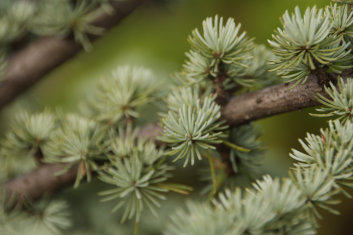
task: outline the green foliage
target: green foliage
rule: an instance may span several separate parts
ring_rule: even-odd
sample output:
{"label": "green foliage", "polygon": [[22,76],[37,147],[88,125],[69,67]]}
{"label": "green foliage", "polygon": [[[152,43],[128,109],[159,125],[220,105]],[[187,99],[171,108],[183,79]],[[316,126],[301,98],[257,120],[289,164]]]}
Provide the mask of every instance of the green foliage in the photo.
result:
{"label": "green foliage", "polygon": [[156,97],[156,92],[159,85],[155,77],[150,70],[140,67],[121,66],[112,72],[112,73],[100,80],[99,84],[98,84],[93,97],[90,102],[88,111],[93,118],[110,126],[120,125],[122,120],[133,119],[140,117],[140,108],[145,105],[153,101]]}
{"label": "green foliage", "polygon": [[[298,7],[295,7],[295,13],[291,15],[286,11],[282,18],[283,29],[279,28],[273,36],[273,40],[269,40],[270,45],[273,47],[273,51],[276,57],[273,61],[273,71],[277,71],[287,81],[295,81],[298,83],[304,83],[311,71],[324,70],[330,69],[336,73],[340,73],[345,69],[351,67],[352,57],[350,54],[349,43],[344,41],[342,35],[338,35],[332,34],[332,17],[325,15],[323,10],[315,7],[306,9],[303,17]],[[344,14],[344,11],[333,12]],[[341,16],[334,16],[335,20]]]}
{"label": "green foliage", "polygon": [[[202,160],[202,152],[211,149],[215,149],[214,145],[222,143],[222,139],[226,136],[222,131],[227,127],[220,120],[220,107],[214,101],[215,97],[209,96],[201,100],[199,99],[193,100],[193,103],[181,103],[182,106],[176,111],[176,107],[173,107],[175,111],[169,111],[167,116],[162,119],[163,131],[162,135],[159,139],[168,144],[173,148],[167,153],[170,155],[178,154],[174,161],[185,158],[184,165],[185,167],[190,161],[192,166],[194,164],[196,156],[198,160]],[[176,92],[171,94],[173,97],[169,98],[169,100],[180,100],[181,98],[177,96],[183,94],[180,92]],[[188,96],[192,97],[193,95],[191,89],[183,91],[189,92]]]}
{"label": "green foliage", "polygon": [[12,203],[5,203],[5,196],[6,196],[5,192],[1,187],[0,189],[0,233],[2,234],[17,235],[16,231],[13,226],[13,221],[16,216],[18,212],[15,210],[14,209],[10,215],[7,211],[7,207],[6,206],[7,204],[12,205]]}
{"label": "green foliage", "polygon": [[[259,139],[260,135],[259,128],[252,125],[243,125],[243,126],[231,128],[227,141],[227,146],[229,149],[229,157],[226,161],[223,156],[214,157],[215,165],[217,165],[216,172],[217,191],[222,191],[225,189],[233,189],[239,186],[238,184],[245,185],[246,179],[254,180],[262,173],[261,169],[261,165],[263,153],[262,145]],[[213,185],[211,184],[212,180],[210,169],[206,167],[200,170],[201,180],[209,182],[201,192],[203,194],[211,192]],[[221,155],[216,151],[211,152],[212,156]]]}
{"label": "green foliage", "polygon": [[75,187],[77,187],[82,179],[82,178],[86,177],[88,182],[90,181],[92,172],[98,170],[98,166],[95,160],[105,157],[103,155],[103,148],[102,144],[104,135],[103,130],[95,121],[76,115],[71,114],[66,116],[62,123],[61,127],[56,130],[50,141],[44,150],[45,156],[44,161],[50,163],[57,162],[68,163],[66,170],[79,164],[76,178]]}
{"label": "green foliage", "polygon": [[332,33],[338,36],[343,35],[345,41],[352,42],[351,38],[353,37],[353,13],[347,5],[342,6],[336,5],[338,4],[333,4],[326,8],[326,15],[328,15],[331,17],[332,27],[331,33]]}
{"label": "green foliage", "polygon": [[34,34],[36,37],[47,36],[54,36],[65,37],[72,34],[75,40],[80,43],[87,50],[91,49],[91,44],[89,39],[89,35],[98,35],[102,33],[103,29],[90,24],[104,11],[112,13],[108,1],[104,0],[35,0],[31,1],[23,0],[2,0],[0,4],[0,49],[1,53],[0,60],[0,71],[4,70],[5,64],[6,66],[4,53],[11,53],[13,50],[12,44],[28,42],[32,39]]}
{"label": "green foliage", "polygon": [[16,207],[10,211],[9,208],[14,206],[14,201],[11,199],[5,200],[6,196],[4,192],[0,189],[1,192],[0,197],[0,233],[8,235],[20,235],[24,234],[29,235],[57,235],[64,234],[61,232],[71,226],[71,222],[69,218],[70,214],[68,211],[68,204],[62,200],[47,201],[43,200],[37,203],[30,203],[25,206],[25,210],[21,210]]}
{"label": "green foliage", "polygon": [[196,106],[198,102],[200,90],[197,86],[195,87],[186,87],[178,88],[171,90],[170,94],[166,97],[165,101],[167,105],[168,108],[171,112],[178,113],[183,104],[189,104],[192,106]]}
{"label": "green foliage", "polygon": [[[298,161],[298,166],[307,167],[314,165],[318,165],[322,171],[329,175],[334,181],[334,186],[337,188],[341,188],[341,186],[351,186],[352,174],[352,165],[353,157],[352,159],[353,143],[353,134],[352,130],[353,126],[351,122],[347,121],[344,125],[337,121],[333,122],[329,121],[329,129],[321,130],[321,136],[308,134],[305,140],[306,140],[307,144],[302,141],[300,141],[305,153],[300,152],[294,149],[291,157]],[[320,181],[326,178],[324,177],[320,177]],[[312,185],[308,185],[308,187],[312,187]]]}
{"label": "green foliage", "polygon": [[158,148],[154,142],[143,137],[139,136],[139,130],[137,127],[133,131],[132,128],[130,124],[125,131],[120,127],[117,136],[113,131],[111,134],[107,144],[106,154],[110,160],[110,161],[114,161],[116,159],[120,159],[127,158],[132,155],[138,154],[140,160],[143,164],[152,165],[156,163],[156,161],[161,159],[165,154],[164,150],[162,148]]}
{"label": "green foliage", "polygon": [[259,140],[260,134],[259,129],[251,125],[244,125],[237,128],[232,128],[229,137],[230,142],[236,145],[246,149],[246,151],[240,149],[240,150],[236,148],[232,148],[230,154],[230,158],[232,169],[235,174],[244,173],[250,176],[256,176],[259,171],[259,168],[261,164],[262,148],[261,143]]}
{"label": "green foliage", "polygon": [[107,201],[119,198],[119,202],[112,210],[113,212],[124,206],[125,208],[121,221],[123,222],[127,219],[131,219],[136,216],[136,222],[140,220],[141,213],[146,206],[156,215],[155,207],[160,207],[160,200],[166,200],[162,194],[169,190],[162,184],[171,176],[170,172],[173,168],[167,165],[163,156],[163,150],[157,150],[153,142],[137,137],[137,131],[132,131],[130,127],[126,131],[120,130],[119,135],[110,139],[109,157],[110,163],[99,172],[99,179],[106,183],[113,185],[115,188],[98,193],[104,197],[101,201]]}
{"label": "green foliage", "polygon": [[[201,203],[197,203],[189,201],[186,203],[188,212],[186,212],[180,208],[170,217],[171,221],[168,225],[164,233],[164,234],[169,235],[191,234],[196,235],[201,235],[205,234],[212,235],[227,234],[229,227],[225,226],[227,222],[231,223],[231,216],[227,217],[219,211],[214,211],[209,204]],[[212,221],[212,223],[209,222]]]}
{"label": "green foliage", "polygon": [[97,35],[101,34],[103,30],[95,26],[91,25],[91,22],[102,12],[94,9],[98,6],[95,1],[89,1],[79,0],[73,5],[70,0],[46,0],[44,1],[40,1],[38,8],[38,12],[32,20],[31,28],[33,32],[40,36],[53,35],[57,35],[64,37],[71,33],[72,33],[76,41],[82,43],[82,44],[86,50],[90,49],[91,45],[87,36],[88,34]]}
{"label": "green foliage", "polygon": [[224,26],[223,24],[223,17],[219,17],[216,15],[213,19],[210,17],[203,21],[203,34],[202,36],[198,29],[194,30],[189,38],[192,49],[199,53],[205,57],[211,59],[211,64],[216,66],[210,71],[211,75],[215,76],[220,71],[217,65],[219,61],[226,64],[238,64],[243,65],[239,62],[247,58],[246,53],[249,48],[250,43],[246,38],[246,33],[244,32],[238,35],[240,30],[241,24],[236,25],[233,18],[229,18]]}
{"label": "green foliage", "polygon": [[[269,63],[274,57],[273,53],[263,45],[255,45],[253,49],[250,52],[250,57],[246,60],[245,64],[248,66],[244,67],[240,67],[236,70],[231,70],[231,77],[233,82],[239,84],[246,85],[244,86],[266,87],[280,82],[279,77],[273,72],[268,71],[270,68]],[[242,80],[246,83],[242,84],[241,80]]]}
{"label": "green foliage", "polygon": [[305,206],[308,210],[309,218],[315,222],[316,218],[321,218],[321,217],[317,209],[320,208],[327,210],[332,213],[337,214],[337,211],[331,208],[331,206],[339,203],[338,200],[333,199],[333,197],[337,192],[337,190],[333,190],[334,186],[334,182],[333,179],[328,177],[328,173],[323,169],[314,165],[309,166],[311,167],[303,168],[298,168],[294,169],[291,173],[291,177],[293,181],[301,191],[303,196],[306,200],[306,204]]}
{"label": "green foliage", "polygon": [[30,26],[30,19],[35,15],[36,11],[36,7],[34,3],[30,1],[17,1],[5,0],[0,2],[0,48],[5,50],[4,46],[12,42],[21,36]]}
{"label": "green foliage", "polygon": [[238,84],[247,86],[251,85],[252,80],[236,77],[237,71],[247,66],[246,62],[247,62],[251,55],[249,53],[253,46],[252,40],[247,39],[245,32],[240,33],[240,24],[236,24],[232,18],[228,19],[225,25],[223,23],[223,17],[218,17],[217,15],[213,18],[210,17],[203,21],[203,34],[200,33],[198,29],[194,30],[188,40],[191,46],[191,50],[186,55],[188,59],[183,66],[182,76],[186,76],[186,80],[189,84],[198,83],[206,78],[214,79],[218,77],[224,76],[228,78],[234,78],[233,80]]}
{"label": "green foliage", "polygon": [[66,229],[72,225],[69,219],[68,205],[65,201],[54,201],[48,202],[42,201],[34,205],[30,209],[31,211],[27,214],[21,214],[23,223],[21,226],[23,230],[22,234],[34,235],[61,234],[61,231]]}
{"label": "green foliage", "polygon": [[344,79],[340,78],[337,87],[331,83],[329,87],[325,87],[325,91],[328,97],[323,96],[325,95],[318,94],[318,100],[323,106],[316,109],[321,114],[312,114],[313,116],[324,117],[336,117],[343,122],[345,122],[348,120],[353,121],[353,82],[351,78]]}
{"label": "green foliage", "polygon": [[[266,176],[254,184],[254,189],[249,188],[245,190],[237,189],[233,192],[228,190],[215,201],[216,209],[207,209],[208,205],[204,205],[204,209],[195,209],[188,212],[177,212],[172,218],[172,223],[167,226],[167,233],[178,234],[199,234],[193,231],[193,227],[200,227],[205,226],[203,221],[215,216],[223,218],[221,228],[229,228],[221,234],[316,234],[317,218],[320,218],[319,208],[327,210],[332,213],[338,213],[332,206],[340,202],[334,196],[339,192],[346,193],[342,187],[347,186],[351,187],[352,173],[352,149],[353,143],[352,132],[353,124],[348,120],[343,126],[339,121],[329,122],[329,128],[321,131],[322,136],[309,135],[306,139],[307,144],[301,142],[306,153],[302,153],[294,149],[291,155],[294,159],[298,160],[297,167],[291,170],[291,179],[283,179],[282,181]],[[197,218],[191,226],[189,218]],[[206,214],[201,210],[209,210]],[[197,207],[192,204],[189,208]]]}
{"label": "green foliage", "polygon": [[14,120],[11,126],[11,131],[6,135],[5,139],[2,143],[3,154],[7,156],[15,158],[19,156],[28,158],[35,157],[35,155],[41,154],[42,149],[48,142],[57,126],[57,122],[56,118],[54,114],[48,111],[44,111],[36,114],[30,114],[26,112],[22,112],[16,115]]}
{"label": "green foliage", "polygon": [[238,189],[233,192],[228,190],[224,193],[220,195],[219,200],[214,201],[215,210],[208,204],[201,204],[192,203],[188,204],[188,212],[180,210],[173,214],[171,218],[171,223],[167,226],[165,234],[202,234],[204,227],[208,234],[240,234],[315,234],[315,227],[305,218],[305,214],[301,207],[304,205],[304,199],[299,191],[291,181],[287,179],[282,181],[267,176],[261,181],[257,181],[254,185],[255,189],[248,189],[245,191]]}
{"label": "green foliage", "polygon": [[[352,186],[353,136],[352,112],[353,79],[339,79],[337,87],[331,83],[325,90],[329,97],[319,95],[319,101],[326,106],[318,108],[319,116],[336,117],[340,120],[329,121],[329,127],[317,135],[309,134],[304,141],[300,140],[304,152],[293,150],[290,156],[296,160],[295,167],[290,170],[290,178],[278,179],[266,175],[251,186],[241,190],[235,179],[244,173],[252,179],[258,176],[262,151],[258,130],[251,124],[228,128],[221,116],[222,103],[218,100],[225,92],[225,103],[231,94],[235,94],[277,83],[278,79],[274,71],[289,81],[304,83],[310,74],[315,74],[321,82],[325,83],[352,66],[353,13],[349,6],[333,4],[324,9],[308,8],[302,16],[298,6],[291,16],[287,11],[282,18],[283,28],[278,28],[269,44],[273,47],[273,54],[263,46],[254,44],[231,18],[224,23],[222,16],[209,17],[203,23],[202,32],[195,28],[188,40],[191,46],[181,72],[176,75],[181,86],[171,87],[165,101],[169,113],[161,114],[162,130],[158,139],[169,145],[167,149],[146,138],[142,137],[137,125],[147,106],[158,100],[160,87],[150,70],[140,67],[121,66],[100,80],[94,93],[85,104],[85,115],[70,114],[62,117],[46,111],[31,115],[24,113],[18,115],[11,130],[1,143],[0,181],[26,169],[14,169],[19,165],[18,156],[25,156],[32,168],[35,164],[34,158],[40,163],[65,163],[66,167],[62,172],[52,172],[58,175],[72,168],[77,169],[75,187],[86,177],[88,182],[95,176],[111,188],[100,192],[101,201],[116,201],[113,212],[122,209],[121,222],[135,218],[135,235],[144,209],[148,208],[154,215],[158,215],[157,211],[169,191],[187,194],[190,188],[186,186],[167,182],[172,176],[171,171],[175,168],[168,162],[168,156],[175,155],[174,161],[184,158],[184,167],[206,157],[210,166],[205,178],[209,181],[206,190],[210,191],[209,199],[213,204],[187,202],[187,211],[178,209],[167,226],[164,234],[229,234],[273,234],[315,234],[322,209],[335,214],[339,213],[332,207],[340,202],[336,198],[338,192],[350,196],[344,189]],[[1,43],[0,68],[6,63],[6,53],[15,41],[25,38],[27,34],[68,36],[72,35],[88,49],[90,45],[87,34],[101,34],[101,29],[91,26],[90,22],[103,10],[111,11],[107,0],[74,1],[64,0],[60,1],[8,1],[0,3],[0,39]],[[0,234],[18,234],[14,228],[15,223],[20,224],[20,234],[58,234],[70,226],[66,202],[42,202],[25,204],[25,210],[7,211],[4,205],[0,203]]]}

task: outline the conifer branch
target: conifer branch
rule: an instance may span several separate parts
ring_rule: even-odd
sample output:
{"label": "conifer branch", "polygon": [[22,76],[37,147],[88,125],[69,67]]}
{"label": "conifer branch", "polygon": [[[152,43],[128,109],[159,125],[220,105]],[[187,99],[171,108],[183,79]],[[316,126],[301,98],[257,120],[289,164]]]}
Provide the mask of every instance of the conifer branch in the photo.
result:
{"label": "conifer branch", "polygon": [[317,77],[311,75],[305,84],[302,84],[292,87],[295,82],[287,83],[268,87],[254,92],[246,93],[234,97],[222,108],[222,116],[230,126],[237,126],[256,120],[276,115],[318,105],[319,103],[316,98],[317,94],[319,93],[323,95],[324,91],[323,86],[319,84]]}
{"label": "conifer branch", "polygon": [[[249,122],[278,114],[297,110],[318,105],[317,94],[325,95],[323,87],[315,76],[311,75],[305,84],[300,84],[294,87],[291,87],[295,82],[271,86],[254,92],[245,93],[234,97],[222,108],[222,117],[230,126],[238,126]],[[19,196],[19,203],[23,202],[26,197],[37,199],[49,192],[53,192],[73,183],[76,177],[77,168],[73,167],[63,174],[59,176],[54,176],[52,172],[57,172],[65,168],[64,164],[47,164],[39,167],[31,172],[20,176],[7,182],[4,186],[10,194],[14,193]],[[149,124],[140,129],[139,135],[143,136],[149,139],[156,141],[157,145],[162,144],[156,139],[161,131],[161,127],[156,124]],[[350,76],[352,72],[348,70],[343,77]]]}
{"label": "conifer branch", "polygon": [[[9,60],[6,74],[0,83],[0,109],[13,100],[19,95],[30,87],[55,68],[74,56],[80,51],[82,50],[82,46],[75,42],[74,38],[68,38],[62,39],[53,36],[41,38],[32,43],[22,50],[18,52]],[[95,19],[92,25],[107,29],[111,28],[119,23],[135,9],[143,3],[147,1],[143,0],[125,0],[127,1],[112,2],[111,4],[114,10],[112,13],[105,13]],[[90,40],[95,40],[97,36],[90,35]]]}
{"label": "conifer branch", "polygon": [[[67,164],[61,163],[56,163],[54,164],[48,164],[42,165],[30,172],[19,176],[19,177],[10,180],[5,183],[4,187],[9,195],[16,195],[17,201],[19,205],[25,202],[28,197],[35,200],[40,198],[46,194],[55,192],[63,188],[73,184],[76,178],[78,165],[74,166],[69,169],[64,173],[59,175],[55,175],[55,173],[63,171],[67,166]],[[142,136],[148,139],[156,139],[157,133],[161,130],[159,126],[155,124],[149,124],[140,129],[139,136]],[[160,142],[156,141],[157,146]]]}

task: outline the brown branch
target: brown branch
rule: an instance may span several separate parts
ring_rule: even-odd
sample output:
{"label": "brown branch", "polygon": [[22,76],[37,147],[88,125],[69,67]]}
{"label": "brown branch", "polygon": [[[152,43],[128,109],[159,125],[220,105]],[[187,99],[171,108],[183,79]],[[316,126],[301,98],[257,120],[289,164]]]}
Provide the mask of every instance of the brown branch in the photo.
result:
{"label": "brown branch", "polygon": [[222,109],[222,116],[230,126],[235,126],[239,125],[278,114],[302,109],[308,107],[315,106],[319,104],[316,98],[317,93],[323,94],[323,88],[319,83],[315,76],[310,76],[305,84],[298,85],[291,89],[293,83],[288,83],[269,87],[254,92],[246,93],[240,95],[232,98]]}
{"label": "brown branch", "polygon": [[[61,39],[57,37],[44,37],[32,43],[22,50],[18,52],[10,58],[6,74],[2,81],[0,83],[0,109],[13,100],[19,95],[25,91],[42,78],[46,74],[75,55],[83,48],[71,38]],[[96,26],[108,29],[119,23],[135,9],[142,4],[146,0],[128,0],[124,1],[111,3],[115,11],[112,13],[105,13],[95,19],[95,20],[92,24]],[[93,40],[97,38],[92,36],[89,38]]]}
{"label": "brown branch", "polygon": [[22,175],[7,182],[4,186],[9,196],[15,195],[18,204],[23,204],[26,200],[26,198],[30,198],[36,200],[42,197],[43,195],[54,192],[73,183],[75,179],[77,172],[77,166],[71,168],[65,173],[58,176],[54,174],[63,170],[66,164],[57,163],[59,164],[54,164],[42,165],[34,170],[28,173]]}

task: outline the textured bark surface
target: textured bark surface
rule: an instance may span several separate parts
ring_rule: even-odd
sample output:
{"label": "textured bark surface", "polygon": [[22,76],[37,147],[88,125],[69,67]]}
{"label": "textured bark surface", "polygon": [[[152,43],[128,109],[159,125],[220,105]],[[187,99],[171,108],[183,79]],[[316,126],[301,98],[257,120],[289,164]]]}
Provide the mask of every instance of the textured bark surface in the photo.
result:
{"label": "textured bark surface", "polygon": [[229,125],[234,126],[244,124],[249,122],[278,114],[302,109],[303,108],[314,106],[319,104],[315,97],[317,93],[323,93],[323,89],[314,76],[310,76],[305,84],[291,88],[292,83],[288,83],[269,87],[253,92],[242,94],[231,99],[222,109],[222,115]]}
{"label": "textured bark surface", "polygon": [[[13,100],[22,93],[33,85],[49,72],[75,55],[82,50],[82,46],[70,38],[62,39],[55,37],[46,37],[37,40],[15,54],[10,58],[5,76],[0,83],[0,109]],[[112,4],[115,11],[110,14],[106,13],[96,18],[92,25],[94,25],[108,29],[118,24],[123,19],[144,2],[144,0],[125,0],[127,1],[116,2]],[[98,37],[91,37],[92,41]]]}
{"label": "textured bark surface", "polygon": [[21,204],[25,201],[27,197],[35,200],[41,198],[45,194],[51,193],[56,191],[66,186],[73,184],[76,176],[77,170],[77,166],[70,168],[67,172],[63,174],[57,175],[54,173],[60,172],[67,165],[58,163],[60,164],[51,164],[43,165],[28,173],[22,175],[18,177],[7,182],[4,186],[9,196],[15,196],[19,204]]}

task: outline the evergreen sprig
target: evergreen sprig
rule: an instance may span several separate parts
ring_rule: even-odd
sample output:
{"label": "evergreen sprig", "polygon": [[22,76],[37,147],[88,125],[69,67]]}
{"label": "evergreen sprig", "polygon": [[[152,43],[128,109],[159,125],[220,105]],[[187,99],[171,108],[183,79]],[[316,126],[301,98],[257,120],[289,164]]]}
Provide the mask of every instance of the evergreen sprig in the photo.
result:
{"label": "evergreen sprig", "polygon": [[21,1],[17,0],[13,1],[9,0],[5,0],[0,3],[0,45],[1,49],[6,49],[6,46],[14,41],[23,35],[27,31],[30,26],[31,19],[35,15],[36,11],[36,3],[29,1]]}
{"label": "evergreen sprig", "polygon": [[91,24],[91,23],[97,16],[97,14],[101,12],[100,9],[96,10],[98,4],[94,1],[90,1],[80,0],[73,3],[69,0],[47,0],[39,2],[38,13],[32,20],[31,30],[39,36],[56,35],[63,37],[65,37],[72,33],[76,41],[82,44],[87,51],[92,47],[87,36],[88,34],[97,35],[101,34],[104,30],[102,29]]}
{"label": "evergreen sprig", "polygon": [[335,117],[343,122],[348,120],[353,121],[353,82],[352,78],[348,78],[344,80],[341,77],[338,81],[337,87],[331,83],[329,87],[325,87],[325,91],[328,97],[323,96],[325,95],[318,94],[318,100],[323,106],[316,109],[319,113],[312,114],[310,115],[321,117]]}
{"label": "evergreen sprig", "polygon": [[6,136],[2,144],[3,154],[10,157],[14,158],[23,157],[36,157],[41,158],[43,147],[47,144],[53,133],[57,127],[57,120],[55,115],[51,112],[46,110],[40,113],[30,114],[26,112],[21,112],[15,116],[13,123],[11,125],[11,129]]}
{"label": "evergreen sprig", "polygon": [[192,50],[188,52],[187,51],[186,56],[188,60],[183,64],[183,70],[184,70],[181,74],[186,77],[185,81],[183,83],[187,84],[188,85],[192,85],[197,84],[205,80],[209,77],[210,69],[212,66],[211,61],[206,57],[199,53]]}
{"label": "evergreen sprig", "polygon": [[[184,165],[185,167],[190,162],[193,166],[195,161],[196,156],[198,160],[202,160],[202,152],[211,149],[215,149],[214,145],[222,142],[222,139],[227,135],[223,132],[226,127],[222,121],[220,121],[220,106],[214,102],[215,96],[208,96],[201,100],[200,99],[196,99],[190,103],[180,103],[181,106],[176,113],[176,109],[169,111],[167,116],[162,119],[163,131],[160,140],[170,145],[171,149],[168,153],[170,155],[177,155],[174,161],[185,158]],[[182,93],[173,93],[172,96],[176,96],[175,98],[170,98],[169,100],[173,99],[180,100],[180,98],[176,97]],[[191,90],[189,90],[189,96],[192,96]]]}
{"label": "evergreen sprig", "polygon": [[245,32],[240,32],[241,24],[236,24],[232,18],[228,19],[224,25],[223,18],[216,15],[215,17],[208,17],[203,22],[203,31],[202,33],[196,28],[189,37],[188,40],[191,46],[191,50],[186,54],[187,60],[183,66],[182,76],[187,77],[184,80],[188,85],[198,83],[202,81],[215,79],[223,77],[227,80],[235,76],[235,79],[231,80],[237,84],[248,86],[252,84],[252,80],[236,77],[236,72],[242,68],[247,67],[247,61],[251,56],[249,53],[253,46],[252,40],[247,39]]}
{"label": "evergreen sprig", "polygon": [[38,235],[55,235],[64,234],[61,232],[71,226],[71,222],[69,218],[70,214],[68,211],[68,205],[66,201],[58,200],[48,202],[44,201],[31,205],[31,208],[29,208],[27,213],[25,212],[21,213],[20,217],[20,221],[22,221],[20,230],[23,230],[18,234]]}
{"label": "evergreen sprig", "polygon": [[343,125],[338,121],[333,122],[329,121],[329,129],[321,130],[321,135],[308,134],[305,140],[307,144],[302,141],[300,141],[305,153],[294,150],[290,156],[299,162],[296,165],[304,167],[308,167],[314,164],[319,166],[322,170],[327,172],[334,181],[335,187],[343,190],[342,186],[352,186],[351,180],[353,179],[352,164],[353,160],[352,156],[353,146],[353,134],[352,129],[353,127],[352,122],[348,121]]}
{"label": "evergreen sprig", "polygon": [[[29,235],[56,235],[65,234],[62,232],[71,226],[71,222],[69,218],[70,214],[68,210],[68,204],[62,200],[58,200],[48,201],[44,200],[35,203],[31,202],[26,203],[24,210],[14,206],[15,198],[8,198],[4,191],[0,188],[0,233],[5,235],[20,235],[24,234]],[[10,211],[10,207],[14,207]]]}
{"label": "evergreen sprig", "polygon": [[0,234],[18,235],[13,222],[16,217],[17,219],[18,212],[17,208],[14,208],[11,213],[8,213],[8,208],[12,206],[13,206],[13,202],[9,200],[7,201],[5,200],[7,195],[6,194],[5,190],[2,188],[0,188]]}
{"label": "evergreen sprig", "polygon": [[113,212],[125,206],[124,213],[121,220],[123,222],[127,219],[132,219],[134,216],[137,223],[138,222],[144,207],[148,207],[157,216],[155,208],[160,206],[160,201],[165,199],[164,193],[168,191],[168,188],[164,182],[171,176],[170,172],[173,168],[165,163],[164,155],[162,150],[157,150],[155,144],[143,138],[137,136],[137,130],[133,131],[130,125],[125,131],[120,129],[118,136],[110,139],[110,144],[109,157],[110,162],[99,174],[98,178],[102,181],[109,184],[114,185],[115,188],[98,193],[103,197],[102,201],[107,201],[119,199],[119,203],[112,209]]}
{"label": "evergreen sprig", "polygon": [[336,73],[340,73],[351,66],[352,57],[349,50],[350,43],[344,41],[342,35],[337,36],[331,33],[333,24],[330,16],[325,15],[323,10],[315,7],[311,8],[307,8],[303,16],[300,11],[299,7],[296,7],[294,14],[290,15],[287,10],[282,19],[283,29],[278,28],[276,34],[272,35],[273,39],[268,41],[273,48],[273,51],[276,57],[272,62],[274,67],[272,71],[276,71],[288,81],[296,81],[297,83],[304,83],[311,71],[325,70],[330,69]]}
{"label": "evergreen sprig", "polygon": [[230,72],[231,76],[230,76],[234,83],[238,84],[242,84],[242,85],[247,87],[251,86],[260,87],[266,87],[274,84],[279,83],[279,78],[276,73],[269,71],[270,67],[268,63],[274,58],[272,51],[268,49],[263,45],[255,45],[253,49],[250,52],[250,57],[245,63],[248,67],[234,67]]}
{"label": "evergreen sprig", "polygon": [[333,197],[339,192],[334,188],[335,184],[333,179],[329,177],[328,171],[316,165],[310,165],[310,167],[298,167],[293,169],[290,173],[292,180],[302,193],[303,198],[307,201],[304,207],[306,209],[306,213],[314,225],[317,219],[322,217],[321,216],[318,210],[320,208],[328,211],[334,214],[338,214],[337,210],[333,209],[332,206],[337,204],[341,202]]}
{"label": "evergreen sprig", "polygon": [[[234,64],[232,63],[243,65],[239,62],[247,58],[247,54],[246,53],[249,49],[250,41],[246,39],[246,33],[244,32],[239,35],[241,25],[234,22],[234,19],[230,18],[227,21],[225,25],[223,25],[223,17],[218,17],[217,14],[214,18],[210,17],[206,18],[202,23],[203,27],[203,35],[199,32],[198,28],[194,30],[188,40],[192,48],[207,58],[211,58],[211,64],[217,65],[218,60],[226,64]],[[218,73],[217,72],[218,68],[215,68],[214,72]]]}
{"label": "evergreen sprig", "polygon": [[115,126],[121,124],[121,121],[129,119],[134,119],[139,117],[140,108],[156,99],[156,92],[159,86],[155,76],[150,70],[142,67],[121,66],[116,69],[110,74],[102,79],[97,86],[95,93],[90,102],[90,115],[97,120],[111,126]]}
{"label": "evergreen sprig", "polygon": [[176,88],[172,90],[171,90],[170,94],[166,97],[165,101],[169,110],[175,113],[178,113],[179,109],[182,108],[183,104],[190,104],[191,106],[195,106],[197,105],[200,94],[200,90],[197,86],[195,87],[186,87]]}
{"label": "evergreen sprig", "polygon": [[[305,211],[302,209],[305,201],[297,187],[288,178],[281,181],[277,179],[273,179],[269,176],[265,176],[262,181],[257,181],[254,185],[254,189],[250,189],[244,190],[238,189],[233,192],[227,190],[219,196],[218,200],[214,201],[215,209],[208,204],[197,204],[195,203],[188,205],[189,212],[178,210],[171,218],[171,222],[167,226],[165,234],[191,234],[195,235],[200,234],[195,228],[207,228],[210,235],[223,234],[227,235],[256,234],[306,234],[315,234],[315,227],[305,215]],[[213,219],[214,223],[209,223],[211,217]],[[189,218],[197,218],[192,220]]]}
{"label": "evergreen sprig", "polygon": [[186,204],[187,212],[179,208],[170,216],[171,221],[165,229],[164,234],[169,235],[179,235],[183,234],[202,235],[206,234],[211,235],[227,234],[229,230],[229,224],[231,223],[232,217],[226,216],[220,211],[215,210],[208,204],[197,202],[188,201]]}
{"label": "evergreen sprig", "polygon": [[326,7],[326,14],[330,16],[332,24],[332,28],[331,33],[332,33],[338,36],[343,35],[345,41],[352,42],[353,32],[353,12],[347,5],[343,5],[331,4],[330,6]]}
{"label": "evergreen sprig", "polygon": [[[220,192],[226,189],[233,189],[237,187],[247,179],[253,180],[259,177],[261,173],[261,164],[263,152],[261,143],[259,140],[260,135],[259,128],[249,124],[238,127],[231,128],[228,138],[226,139],[229,150],[229,154],[227,160],[218,157],[214,159],[216,167],[216,180],[217,182],[216,191]],[[211,172],[208,166],[200,170],[201,180],[209,182],[202,191],[202,194],[206,193],[210,193],[213,188]],[[215,157],[219,154],[215,150],[211,155]]]}
{"label": "evergreen sprig", "polygon": [[[103,143],[104,133],[102,128],[94,121],[74,114],[70,114],[65,117],[60,128],[56,130],[45,149],[44,148],[45,157],[44,161],[50,163],[58,162],[67,163],[68,165],[63,172],[78,164],[77,175],[74,187],[78,187],[81,180],[86,176],[88,183],[92,177],[92,172],[96,171],[99,168],[95,160],[102,158],[104,158],[103,153]],[[57,171],[56,174],[60,174]]]}
{"label": "evergreen sprig", "polygon": [[160,148],[158,149],[155,143],[143,137],[139,136],[139,129],[135,127],[135,130],[132,130],[132,126],[129,124],[125,132],[122,127],[118,129],[119,136],[116,136],[113,131],[107,144],[108,148],[106,153],[111,162],[115,159],[125,158],[135,154],[135,151],[139,156],[140,161],[144,163],[142,164],[152,165],[156,163],[156,161],[161,159],[165,154],[164,149]]}
{"label": "evergreen sprig", "polygon": [[260,134],[259,129],[252,125],[244,125],[236,128],[232,128],[229,135],[229,141],[237,146],[240,146],[244,149],[235,148],[231,148],[230,156],[230,160],[232,167],[232,169],[235,174],[244,173],[254,178],[254,176],[258,175],[261,162],[261,157],[263,152],[261,143],[259,140]]}

